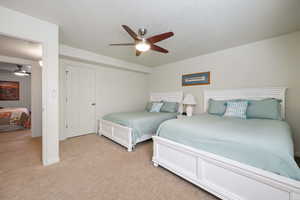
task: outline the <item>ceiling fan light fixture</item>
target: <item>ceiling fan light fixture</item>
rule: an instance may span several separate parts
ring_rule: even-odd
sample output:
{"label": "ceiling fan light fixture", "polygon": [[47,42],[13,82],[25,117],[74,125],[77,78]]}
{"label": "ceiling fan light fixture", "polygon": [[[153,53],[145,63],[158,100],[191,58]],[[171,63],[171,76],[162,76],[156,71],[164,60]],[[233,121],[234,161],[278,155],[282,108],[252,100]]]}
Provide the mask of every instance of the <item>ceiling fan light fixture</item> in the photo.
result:
{"label": "ceiling fan light fixture", "polygon": [[134,46],[136,51],[135,52],[135,56],[139,56],[144,52],[150,50],[162,53],[168,53],[169,51],[155,44],[156,43],[169,38],[173,36],[175,34],[172,32],[167,32],[149,37],[145,38],[146,33],[147,35],[147,29],[143,28],[140,28],[136,34],[131,28],[126,25],[122,25],[122,27],[130,36],[134,41],[134,43],[126,43],[110,44],[110,46]]}
{"label": "ceiling fan light fixture", "polygon": [[21,76],[29,76],[29,74],[23,71],[16,71],[15,70],[14,75]]}
{"label": "ceiling fan light fixture", "polygon": [[138,51],[143,52],[145,52],[149,50],[150,48],[150,44],[146,42],[146,41],[144,38],[143,40],[137,43],[135,47]]}
{"label": "ceiling fan light fixture", "polygon": [[21,68],[24,66],[21,65],[17,65],[18,70],[17,68],[14,72],[13,71],[14,75],[19,76],[28,76],[32,73],[26,71],[23,69]]}

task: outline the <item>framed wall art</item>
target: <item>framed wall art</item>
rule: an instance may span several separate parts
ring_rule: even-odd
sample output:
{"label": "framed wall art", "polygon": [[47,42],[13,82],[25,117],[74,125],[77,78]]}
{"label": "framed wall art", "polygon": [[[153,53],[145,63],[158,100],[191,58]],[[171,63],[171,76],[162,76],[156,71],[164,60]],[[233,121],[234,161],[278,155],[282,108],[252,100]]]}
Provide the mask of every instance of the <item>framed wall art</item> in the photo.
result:
{"label": "framed wall art", "polygon": [[0,100],[3,101],[14,101],[19,100],[19,82],[11,81],[0,81]]}
{"label": "framed wall art", "polygon": [[182,75],[182,86],[186,86],[201,85],[209,85],[210,83],[210,72],[202,72],[200,73],[186,74]]}

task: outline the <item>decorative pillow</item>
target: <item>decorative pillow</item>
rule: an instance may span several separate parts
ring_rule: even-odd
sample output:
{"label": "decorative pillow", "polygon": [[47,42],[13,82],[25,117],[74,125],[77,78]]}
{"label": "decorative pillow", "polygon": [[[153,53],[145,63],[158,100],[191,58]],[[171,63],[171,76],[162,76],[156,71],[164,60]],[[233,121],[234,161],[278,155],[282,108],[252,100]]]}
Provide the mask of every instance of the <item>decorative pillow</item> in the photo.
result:
{"label": "decorative pillow", "polygon": [[151,109],[153,102],[147,102],[145,109],[145,110],[149,112]]}
{"label": "decorative pillow", "polygon": [[220,116],[224,115],[224,114],[226,110],[226,102],[228,101],[221,100],[217,100],[209,99],[209,100],[208,104],[209,102],[208,113],[211,114],[216,115],[220,115]]}
{"label": "decorative pillow", "polygon": [[178,103],[176,102],[163,102],[163,106],[162,106],[160,111],[162,112],[166,112],[175,113],[178,111]]}
{"label": "decorative pillow", "polygon": [[153,103],[162,103],[162,101],[149,101],[146,105],[145,110],[149,112],[150,112],[150,111],[152,107]]}
{"label": "decorative pillow", "polygon": [[150,112],[160,112],[161,106],[162,108],[163,103],[158,103],[154,102],[152,105],[151,110],[150,108]]}
{"label": "decorative pillow", "polygon": [[238,118],[245,119],[247,118],[246,113],[248,105],[248,101],[229,101],[225,104],[227,104],[226,110],[224,114],[225,117],[234,117]]}
{"label": "decorative pillow", "polygon": [[276,99],[272,98],[267,98],[269,99],[257,100],[249,100],[249,104],[247,110],[247,118],[253,118],[266,119],[281,120],[281,100]]}

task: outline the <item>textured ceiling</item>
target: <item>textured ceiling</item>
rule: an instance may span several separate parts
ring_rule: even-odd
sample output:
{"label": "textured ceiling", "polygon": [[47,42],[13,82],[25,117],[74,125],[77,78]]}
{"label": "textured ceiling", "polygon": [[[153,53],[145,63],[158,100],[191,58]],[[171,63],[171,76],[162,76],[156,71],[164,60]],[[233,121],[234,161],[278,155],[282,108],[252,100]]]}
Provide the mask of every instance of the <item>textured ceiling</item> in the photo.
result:
{"label": "textured ceiling", "polygon": [[[46,1],[34,0],[0,0],[0,5],[13,9],[38,18],[60,25],[60,42],[70,46],[92,51],[101,54],[148,66],[156,66],[240,45],[268,38],[295,31],[300,29],[300,0],[250,0],[246,1],[236,0],[228,0],[224,1],[216,0],[133,0],[128,1],[120,0],[93,0],[85,1],[63,0],[50,0]],[[108,43],[131,42],[131,38],[121,28],[121,24],[127,24],[135,30],[141,27],[148,28],[148,36],[164,32],[171,31],[175,32],[175,37],[157,44],[171,51],[166,55],[150,51],[139,57],[135,57],[133,47],[109,47]]]}
{"label": "textured ceiling", "polygon": [[22,40],[11,37],[0,35],[0,55],[4,55],[5,56],[21,58],[31,60],[37,61],[42,59],[42,46],[38,43]]}

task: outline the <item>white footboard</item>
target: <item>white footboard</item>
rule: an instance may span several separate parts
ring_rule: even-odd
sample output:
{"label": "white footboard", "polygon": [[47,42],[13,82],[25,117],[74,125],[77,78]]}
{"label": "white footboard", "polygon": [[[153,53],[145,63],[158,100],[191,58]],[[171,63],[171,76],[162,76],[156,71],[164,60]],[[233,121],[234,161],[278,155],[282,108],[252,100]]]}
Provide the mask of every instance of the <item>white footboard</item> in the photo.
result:
{"label": "white footboard", "polygon": [[131,152],[133,147],[132,140],[132,129],[109,121],[104,120],[100,120],[98,133],[99,135],[103,135],[109,138],[127,148],[129,152]]}
{"label": "white footboard", "polygon": [[157,136],[153,137],[154,144],[153,161],[155,166],[160,165],[187,180],[215,195],[222,199],[231,200],[300,200],[300,182],[284,177],[259,169],[206,152],[202,151],[180,144],[171,141]]}

